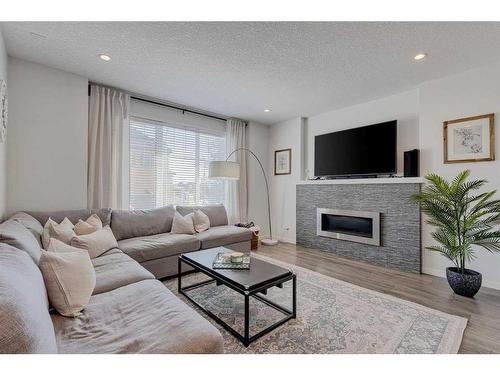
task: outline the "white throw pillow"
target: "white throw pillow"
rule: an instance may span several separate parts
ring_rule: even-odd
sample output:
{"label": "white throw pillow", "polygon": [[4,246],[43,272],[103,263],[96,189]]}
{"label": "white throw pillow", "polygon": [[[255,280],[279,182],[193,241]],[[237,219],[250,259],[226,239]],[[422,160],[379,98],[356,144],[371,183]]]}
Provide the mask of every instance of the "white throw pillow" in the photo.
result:
{"label": "white throw pillow", "polygon": [[74,231],[76,235],[83,235],[90,234],[98,230],[103,228],[102,222],[98,215],[94,214],[93,214],[85,221],[79,219],[78,223],[74,226]]}
{"label": "white throw pillow", "polygon": [[176,211],[174,215],[172,226],[171,233],[180,234],[194,234],[195,232],[193,221],[193,215],[195,214],[191,213],[183,217],[180,213]]}
{"label": "white throw pillow", "polygon": [[82,249],[87,250],[89,254],[92,259],[97,257],[101,255],[107,251],[113,248],[117,248],[118,244],[116,240],[110,227],[106,226],[94,232],[86,235],[76,236],[71,240],[71,246]]}
{"label": "white throw pillow", "polygon": [[49,243],[49,251],[42,250],[39,266],[44,280],[49,299],[52,305],[61,315],[71,317],[78,316],[85,306],[87,305],[92,294],[96,283],[96,278],[95,271],[88,253],[84,250],[78,249],[70,246],[52,237]]}
{"label": "white throw pillow", "polygon": [[210,227],[210,221],[208,216],[202,211],[198,209],[199,210],[195,210],[193,214],[193,218],[194,228],[197,233],[200,233],[209,229]]}
{"label": "white throw pillow", "polygon": [[55,238],[67,244],[71,243],[71,239],[75,236],[74,229],[73,231],[74,226],[66,216],[58,225],[55,221],[50,218],[47,221],[44,227],[42,235],[42,244],[44,249],[48,249],[50,239]]}

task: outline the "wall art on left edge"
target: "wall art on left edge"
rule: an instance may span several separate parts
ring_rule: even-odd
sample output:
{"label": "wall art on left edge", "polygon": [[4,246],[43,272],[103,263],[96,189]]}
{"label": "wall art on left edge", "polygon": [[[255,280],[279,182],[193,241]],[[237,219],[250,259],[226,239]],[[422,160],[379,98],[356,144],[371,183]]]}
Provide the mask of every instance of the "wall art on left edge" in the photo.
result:
{"label": "wall art on left edge", "polygon": [[5,81],[0,79],[0,143],[6,142],[7,130],[8,109],[7,90],[7,86]]}

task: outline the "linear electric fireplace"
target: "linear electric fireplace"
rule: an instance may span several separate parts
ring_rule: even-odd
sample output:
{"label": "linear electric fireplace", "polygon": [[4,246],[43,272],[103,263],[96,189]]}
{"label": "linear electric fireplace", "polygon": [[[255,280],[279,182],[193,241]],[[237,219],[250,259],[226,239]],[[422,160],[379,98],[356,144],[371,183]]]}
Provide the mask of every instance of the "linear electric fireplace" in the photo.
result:
{"label": "linear electric fireplace", "polygon": [[380,212],[374,212],[347,210],[321,208],[317,208],[317,235],[325,237],[356,242],[378,246],[380,246]]}

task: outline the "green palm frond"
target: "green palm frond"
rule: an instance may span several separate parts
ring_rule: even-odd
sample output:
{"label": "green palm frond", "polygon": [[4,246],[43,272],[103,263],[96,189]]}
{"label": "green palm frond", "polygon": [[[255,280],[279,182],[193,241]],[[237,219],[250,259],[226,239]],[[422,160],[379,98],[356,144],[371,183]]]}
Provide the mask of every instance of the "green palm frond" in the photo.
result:
{"label": "green palm frond", "polygon": [[491,252],[500,251],[500,230],[495,229],[500,223],[500,200],[493,198],[497,191],[484,192],[474,195],[473,192],[484,187],[488,181],[484,179],[468,181],[470,170],[464,170],[449,182],[437,174],[431,174],[425,177],[429,183],[422,190],[411,197],[413,201],[419,203],[422,211],[427,215],[426,222],[437,228],[432,234],[433,239],[439,244],[427,247],[428,250],[437,252],[454,262],[457,267],[463,274],[466,263],[475,259],[475,250],[479,247]]}
{"label": "green palm frond", "polygon": [[460,190],[460,188],[465,186],[467,178],[470,176],[470,170],[465,170],[461,172],[451,181],[452,182],[448,185],[450,186],[450,191],[456,192],[456,191]]}

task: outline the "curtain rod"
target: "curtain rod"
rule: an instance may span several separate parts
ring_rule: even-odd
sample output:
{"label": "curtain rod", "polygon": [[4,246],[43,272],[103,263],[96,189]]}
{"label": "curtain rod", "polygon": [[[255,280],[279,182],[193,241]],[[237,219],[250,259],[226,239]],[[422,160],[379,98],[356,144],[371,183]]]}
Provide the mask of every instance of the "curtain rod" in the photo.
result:
{"label": "curtain rod", "polygon": [[184,112],[186,112],[198,115],[215,119],[223,121],[226,121],[227,119],[221,117],[215,116],[192,110],[180,107],[155,101],[134,96],[131,96],[131,100],[132,99],[149,103],[157,105],[163,106],[174,109]]}
{"label": "curtain rod", "polygon": [[[153,104],[162,106],[174,109],[181,111],[184,113],[186,112],[206,117],[216,119],[222,121],[227,121],[227,118],[224,118],[200,112],[182,107],[177,106],[156,101],[139,97],[135,96],[131,93],[131,99],[132,99]],[[88,94],[90,97],[90,88],[91,84],[89,82],[88,89]],[[248,126],[248,124],[245,120],[245,126]]]}

